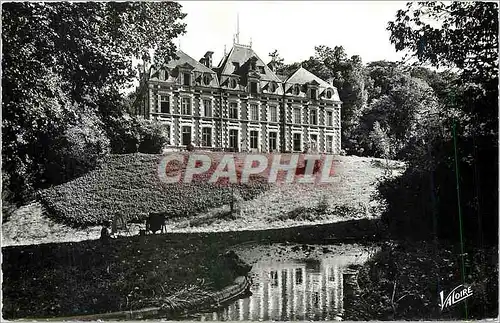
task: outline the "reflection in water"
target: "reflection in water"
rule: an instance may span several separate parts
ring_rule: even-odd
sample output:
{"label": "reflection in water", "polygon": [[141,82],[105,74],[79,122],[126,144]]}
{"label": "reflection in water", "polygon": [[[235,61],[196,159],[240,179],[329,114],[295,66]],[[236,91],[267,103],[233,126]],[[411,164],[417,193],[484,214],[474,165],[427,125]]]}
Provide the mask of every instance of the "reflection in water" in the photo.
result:
{"label": "reflection in water", "polygon": [[327,258],[315,261],[304,261],[292,260],[285,262],[266,261],[257,262],[252,269],[252,285],[250,289],[252,295],[246,298],[237,300],[216,312],[199,315],[198,320],[267,320],[340,320],[343,310],[343,270],[351,263],[362,261],[365,257],[356,255],[344,256],[331,256]]}

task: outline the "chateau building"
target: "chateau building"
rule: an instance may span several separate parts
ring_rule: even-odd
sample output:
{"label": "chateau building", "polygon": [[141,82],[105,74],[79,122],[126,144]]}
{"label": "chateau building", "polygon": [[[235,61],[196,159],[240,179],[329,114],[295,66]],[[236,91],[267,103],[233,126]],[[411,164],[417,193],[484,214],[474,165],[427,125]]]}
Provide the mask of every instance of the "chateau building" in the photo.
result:
{"label": "chateau building", "polygon": [[152,68],[141,73],[141,84],[145,89],[144,101],[138,113],[147,118],[161,120],[170,134],[169,148],[183,148],[190,144],[201,149],[236,151],[271,152],[302,152],[306,150],[324,153],[339,154],[341,147],[341,131],[340,114],[341,103],[337,90],[334,86],[301,67],[288,76],[276,75],[274,60],[266,65],[253,50],[250,46],[235,43],[232,48],[222,59],[217,67],[212,66],[212,58],[213,52],[209,51],[198,61],[181,51],[176,52],[177,59],[171,61],[163,68]]}

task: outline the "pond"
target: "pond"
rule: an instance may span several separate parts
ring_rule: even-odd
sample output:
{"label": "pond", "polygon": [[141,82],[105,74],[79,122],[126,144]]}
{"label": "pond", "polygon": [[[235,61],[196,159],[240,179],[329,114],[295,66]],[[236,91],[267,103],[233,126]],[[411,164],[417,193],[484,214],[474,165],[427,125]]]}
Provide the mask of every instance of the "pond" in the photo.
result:
{"label": "pond", "polygon": [[250,288],[250,295],[233,301],[210,313],[199,313],[189,318],[205,321],[215,320],[246,321],[276,321],[313,320],[317,321],[330,320],[341,320],[344,309],[344,294],[354,287],[352,283],[353,272],[349,267],[353,265],[360,265],[366,261],[377,251],[375,247],[368,247],[357,245],[293,245],[274,244],[270,245],[253,245],[241,246],[233,250],[245,261],[253,266],[250,273],[253,282]]}

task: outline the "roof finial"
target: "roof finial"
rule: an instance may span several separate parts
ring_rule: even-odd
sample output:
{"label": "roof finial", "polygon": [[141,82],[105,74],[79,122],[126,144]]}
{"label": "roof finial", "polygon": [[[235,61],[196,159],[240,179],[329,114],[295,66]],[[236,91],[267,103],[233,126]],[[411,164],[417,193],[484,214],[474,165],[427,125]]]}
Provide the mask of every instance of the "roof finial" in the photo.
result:
{"label": "roof finial", "polygon": [[224,46],[224,55],[225,57],[227,52],[226,51],[226,43]]}
{"label": "roof finial", "polygon": [[237,26],[236,39],[236,43],[239,43],[239,11],[237,14]]}
{"label": "roof finial", "polygon": [[252,46],[252,37],[250,37],[250,49]]}

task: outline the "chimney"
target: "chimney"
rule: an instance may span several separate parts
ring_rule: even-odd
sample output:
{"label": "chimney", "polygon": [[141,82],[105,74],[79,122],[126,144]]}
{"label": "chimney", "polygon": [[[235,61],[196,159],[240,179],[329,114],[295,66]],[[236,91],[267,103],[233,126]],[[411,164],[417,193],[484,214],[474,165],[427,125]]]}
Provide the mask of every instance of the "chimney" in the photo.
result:
{"label": "chimney", "polygon": [[212,58],[213,52],[211,51],[207,51],[204,56],[204,65],[209,68],[211,69],[212,67]]}

